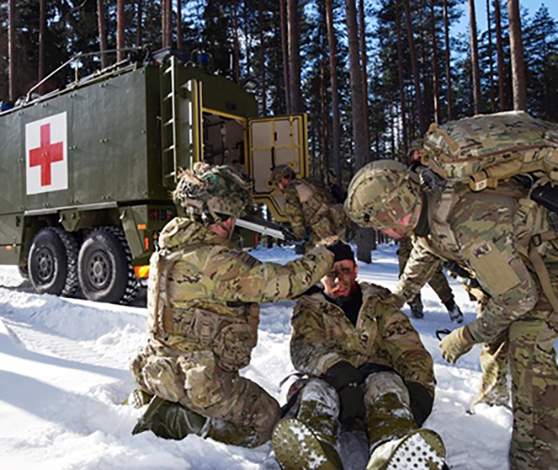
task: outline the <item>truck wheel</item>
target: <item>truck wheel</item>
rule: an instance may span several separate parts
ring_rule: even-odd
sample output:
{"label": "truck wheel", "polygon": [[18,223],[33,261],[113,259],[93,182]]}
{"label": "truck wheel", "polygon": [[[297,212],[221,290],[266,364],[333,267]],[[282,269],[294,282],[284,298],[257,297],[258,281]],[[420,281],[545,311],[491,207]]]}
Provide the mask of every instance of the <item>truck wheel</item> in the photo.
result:
{"label": "truck wheel", "polygon": [[62,229],[54,227],[48,227],[39,231],[33,240],[28,259],[28,270],[30,281],[37,292],[58,295],[70,295],[74,293],[78,285],[76,275],[77,243],[73,237]]}
{"label": "truck wheel", "polygon": [[116,227],[102,227],[94,230],[89,234],[83,243],[79,252],[78,263],[78,273],[80,286],[83,294],[88,300],[117,303],[130,303],[137,293],[138,284],[131,263],[131,254],[122,230]]}

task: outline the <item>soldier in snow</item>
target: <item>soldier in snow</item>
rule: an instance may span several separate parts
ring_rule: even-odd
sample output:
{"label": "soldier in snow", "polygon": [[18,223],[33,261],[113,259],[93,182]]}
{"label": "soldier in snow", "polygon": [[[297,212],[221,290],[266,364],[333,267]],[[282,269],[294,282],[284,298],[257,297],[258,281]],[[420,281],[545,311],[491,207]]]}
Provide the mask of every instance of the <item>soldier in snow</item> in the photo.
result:
{"label": "soldier in snow", "polygon": [[[463,315],[459,307],[456,303],[452,290],[445,276],[441,266],[434,273],[428,283],[435,292],[447,310],[451,321],[462,323],[463,319]],[[412,250],[412,240],[408,237],[404,237],[399,242],[398,256],[400,275],[402,275],[406,264]],[[423,306],[420,292],[407,302],[410,307],[412,315],[416,318],[424,318]]]}
{"label": "soldier in snow", "polygon": [[[370,446],[369,469],[397,468],[398,459],[404,459],[408,468],[425,469],[444,469],[445,448],[441,439],[434,431],[419,428],[432,411],[435,387],[432,359],[407,317],[389,302],[390,291],[377,285],[356,282],[357,268],[352,249],[339,241],[333,270],[321,279],[321,286],[312,288],[297,301],[292,319],[291,358],[296,369],[307,377],[296,382],[292,388],[298,391],[289,398],[287,417],[278,423],[271,442],[277,459],[284,469],[342,468],[336,445],[340,423],[345,429],[364,430],[367,434]],[[312,462],[319,462],[320,466],[312,467]]]}
{"label": "soldier in snow", "polygon": [[287,165],[278,165],[272,171],[271,182],[285,197],[284,210],[295,237],[300,240],[307,240],[307,246],[312,246],[323,240],[333,237],[344,239],[349,222],[343,210],[342,204],[335,202],[332,195],[322,188],[306,179],[297,179],[294,171]]}
{"label": "soldier in snow", "polygon": [[130,399],[139,405],[151,399],[147,410],[134,429],[133,434],[149,430],[162,438],[181,439],[192,433],[209,437],[230,444],[252,447],[260,445],[269,439],[279,416],[279,407],[275,399],[254,382],[239,375],[239,370],[249,364],[252,350],[256,346],[259,317],[259,303],[291,298],[304,292],[332,268],[333,252],[324,247],[318,247],[302,258],[283,265],[260,262],[248,254],[229,247],[229,240],[235,225],[235,218],[243,212],[250,200],[248,187],[243,179],[229,167],[198,164],[191,170],[186,170],[181,176],[173,195],[175,201],[186,214],[170,221],[160,234],[158,251],[153,254],[150,264],[148,300],[149,336],[147,344],[130,366],[139,388]]}
{"label": "soldier in snow", "polygon": [[[413,249],[393,298],[394,305],[400,305],[417,294],[443,260],[453,261],[474,275],[484,294],[482,311],[476,320],[446,336],[440,345],[444,358],[453,363],[476,344],[488,343],[481,356],[484,393],[501,385],[508,359],[512,380],[513,431],[510,455],[512,469],[554,468],[558,459],[558,372],[553,344],[558,335],[558,310],[556,304],[556,289],[558,285],[558,245],[549,210],[528,197],[528,190],[510,178],[525,161],[530,169],[558,166],[558,152],[546,139],[548,135],[557,135],[551,124],[535,120],[522,113],[503,113],[492,116],[480,116],[450,123],[440,128],[431,127],[431,147],[424,150],[428,157],[451,162],[456,175],[472,167],[467,152],[478,158],[490,158],[495,166],[472,175],[468,183],[457,182],[441,186],[437,191],[426,191],[414,174],[401,164],[393,161],[379,161],[368,164],[357,173],[351,182],[345,207],[352,220],[360,225],[381,230],[394,239],[414,234]],[[498,181],[498,175],[505,175],[507,179]]]}

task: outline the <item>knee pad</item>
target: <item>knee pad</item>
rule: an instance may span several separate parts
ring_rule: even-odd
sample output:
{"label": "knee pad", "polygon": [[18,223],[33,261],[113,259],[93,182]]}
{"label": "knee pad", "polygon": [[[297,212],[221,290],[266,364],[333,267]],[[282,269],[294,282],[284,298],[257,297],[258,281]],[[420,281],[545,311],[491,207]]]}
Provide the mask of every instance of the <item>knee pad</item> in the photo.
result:
{"label": "knee pad", "polygon": [[340,407],[339,397],[335,389],[328,383],[320,379],[310,379],[300,393],[300,404],[311,402],[315,402],[317,406],[331,416],[337,417],[339,415]]}
{"label": "knee pad", "polygon": [[377,401],[387,394],[395,394],[401,403],[407,407],[410,407],[410,399],[409,392],[402,378],[397,373],[385,371],[371,374],[366,378],[365,385],[365,402],[369,403],[373,403]]}

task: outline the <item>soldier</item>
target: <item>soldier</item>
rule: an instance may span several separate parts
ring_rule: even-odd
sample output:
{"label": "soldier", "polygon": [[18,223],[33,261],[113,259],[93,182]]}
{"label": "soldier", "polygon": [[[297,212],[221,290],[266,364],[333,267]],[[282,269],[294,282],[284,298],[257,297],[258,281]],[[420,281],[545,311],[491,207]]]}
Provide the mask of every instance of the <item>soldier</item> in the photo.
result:
{"label": "soldier", "polygon": [[[557,336],[558,320],[544,286],[558,285],[558,245],[547,237],[549,230],[549,211],[527,198],[525,189],[510,181],[493,188],[474,193],[466,184],[452,184],[439,191],[424,191],[417,181],[416,175],[397,162],[385,160],[371,163],[359,170],[351,182],[345,208],[352,220],[362,226],[373,227],[396,239],[415,234],[413,249],[392,300],[397,306],[416,295],[443,259],[454,261],[473,274],[486,295],[480,316],[473,322],[452,332],[442,340],[440,346],[444,358],[452,363],[478,343],[489,343],[490,353],[507,352],[512,376],[512,400],[514,419],[510,453],[512,469],[555,468],[558,457],[558,374],[553,343]],[[550,271],[547,284],[539,283],[535,276],[542,263]]]}
{"label": "soldier", "polygon": [[[451,321],[455,321],[462,324],[463,319],[463,315],[459,307],[455,302],[454,296],[451,288],[440,266],[433,274],[432,278],[428,282],[431,288],[435,291],[443,305],[446,307]],[[406,263],[412,250],[412,241],[410,237],[405,237],[399,240],[398,258],[400,274],[403,274]],[[416,296],[408,301],[412,315],[416,318],[424,318],[423,307],[420,291]]]}
{"label": "soldier", "polygon": [[255,383],[239,375],[238,371],[249,364],[252,349],[256,346],[259,317],[259,303],[291,298],[305,291],[332,268],[333,253],[325,247],[318,247],[302,258],[283,265],[260,262],[248,254],[231,248],[228,243],[235,224],[235,218],[243,212],[250,199],[245,181],[229,167],[198,164],[182,174],[173,195],[175,203],[184,210],[185,216],[175,218],[166,225],[159,237],[159,250],[151,257],[148,294],[149,336],[147,344],[132,363],[131,368],[139,388],[131,398],[132,403],[141,404],[152,398],[147,410],[134,429],[134,434],[148,430],[163,438],[181,439],[192,433],[213,438],[225,443],[253,447],[267,441],[279,416],[279,407],[275,399]]}
{"label": "soldier", "polygon": [[347,226],[349,222],[340,203],[335,203],[332,196],[324,189],[305,179],[297,179],[294,171],[287,165],[278,165],[272,171],[271,182],[285,197],[284,211],[287,216],[295,237],[300,240],[307,240],[307,246],[312,246],[325,239],[336,237],[344,239]]}
{"label": "soldier", "polygon": [[[336,445],[339,424],[348,430],[365,429],[369,441],[371,455],[367,469],[403,468],[424,469],[445,469],[445,449],[441,439],[434,431],[419,428],[432,411],[435,387],[432,359],[407,317],[385,299],[390,296],[390,291],[377,285],[356,282],[357,268],[352,250],[348,245],[338,242],[333,270],[321,279],[321,286],[312,288],[296,302],[292,319],[291,358],[296,369],[308,377],[297,381],[291,389],[299,389],[289,400],[287,417],[278,423],[273,435],[272,443],[276,458],[284,469],[342,468]],[[404,461],[407,466],[397,466]]]}

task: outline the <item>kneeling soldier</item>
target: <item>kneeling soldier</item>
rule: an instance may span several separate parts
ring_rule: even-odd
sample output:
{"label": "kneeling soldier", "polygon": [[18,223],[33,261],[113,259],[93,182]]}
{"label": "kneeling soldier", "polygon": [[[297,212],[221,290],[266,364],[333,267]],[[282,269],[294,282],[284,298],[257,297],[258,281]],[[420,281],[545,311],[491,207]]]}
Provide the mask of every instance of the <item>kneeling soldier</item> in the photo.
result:
{"label": "kneeling soldier", "polygon": [[177,217],[166,225],[159,237],[160,250],[151,257],[148,294],[149,336],[147,344],[132,363],[132,370],[139,388],[133,396],[141,403],[151,399],[149,407],[134,429],[133,434],[149,430],[163,438],[181,439],[192,433],[213,438],[222,442],[250,447],[258,446],[268,440],[279,417],[279,407],[275,399],[255,383],[239,375],[239,370],[249,365],[252,349],[256,346],[259,317],[259,303],[291,298],[304,292],[332,268],[333,256],[331,251],[323,247],[316,248],[304,257],[286,264],[262,263],[248,254],[229,247],[229,240],[235,225],[235,218],[243,212],[250,199],[246,184],[233,170],[226,166],[212,167],[198,163],[194,168],[183,173],[173,194],[175,202],[187,213],[184,217]]}

